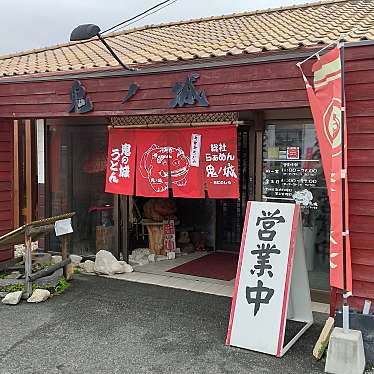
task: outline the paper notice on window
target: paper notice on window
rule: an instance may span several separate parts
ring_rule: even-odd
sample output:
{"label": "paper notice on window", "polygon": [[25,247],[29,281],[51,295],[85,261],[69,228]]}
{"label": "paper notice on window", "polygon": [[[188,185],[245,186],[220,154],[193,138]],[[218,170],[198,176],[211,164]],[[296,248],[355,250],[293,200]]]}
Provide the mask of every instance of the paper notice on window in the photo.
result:
{"label": "paper notice on window", "polygon": [[73,232],[73,230],[71,222],[71,218],[67,218],[67,219],[60,220],[55,222],[55,232],[56,236],[59,236],[68,234]]}

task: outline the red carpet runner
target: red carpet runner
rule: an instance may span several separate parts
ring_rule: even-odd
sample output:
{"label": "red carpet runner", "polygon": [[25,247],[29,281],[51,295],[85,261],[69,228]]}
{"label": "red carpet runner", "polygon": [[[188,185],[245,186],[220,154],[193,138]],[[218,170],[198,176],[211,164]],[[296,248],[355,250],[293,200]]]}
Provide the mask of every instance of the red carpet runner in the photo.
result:
{"label": "red carpet runner", "polygon": [[168,270],[168,272],[184,274],[208,278],[218,279],[222,280],[229,281],[235,278],[237,266],[238,256],[237,254],[223,253],[212,253],[191,261],[184,264]]}

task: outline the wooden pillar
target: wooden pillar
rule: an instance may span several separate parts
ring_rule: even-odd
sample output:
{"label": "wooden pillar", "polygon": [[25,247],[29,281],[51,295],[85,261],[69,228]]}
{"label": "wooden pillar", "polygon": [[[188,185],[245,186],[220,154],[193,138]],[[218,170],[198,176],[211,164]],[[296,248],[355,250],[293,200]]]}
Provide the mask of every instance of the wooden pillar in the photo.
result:
{"label": "wooden pillar", "polygon": [[256,111],[254,116],[255,124],[256,149],[255,174],[255,200],[262,201],[262,180],[263,158],[262,154],[263,148],[263,144],[264,122],[264,113],[260,111]]}
{"label": "wooden pillar", "polygon": [[118,259],[119,259],[120,251],[120,228],[121,224],[120,215],[120,206],[119,202],[120,198],[119,195],[114,195],[113,198],[113,221],[114,225],[113,236],[113,255]]}
{"label": "wooden pillar", "polygon": [[15,120],[13,123],[13,224],[14,228],[18,228],[20,225],[20,206],[19,175],[19,120]]}
{"label": "wooden pillar", "polygon": [[31,245],[32,241],[31,237],[28,232],[28,229],[26,229],[25,234],[25,281],[26,293],[27,297],[31,296],[32,292],[32,282],[29,277],[31,276],[32,272],[32,256]]}
{"label": "wooden pillar", "polygon": [[26,219],[26,223],[31,223],[33,218],[33,206],[32,185],[33,187],[32,178],[32,135],[31,120],[25,120],[25,153],[26,175],[26,213],[25,215]]}
{"label": "wooden pillar", "polygon": [[121,244],[121,251],[123,258],[124,261],[128,262],[129,252],[129,239],[128,235],[129,217],[129,197],[127,196],[123,196],[123,194],[120,198],[121,223],[121,239],[122,237]]}
{"label": "wooden pillar", "polygon": [[[69,247],[70,235],[66,234],[67,235],[63,235],[61,238],[62,243],[61,250],[62,261],[67,260],[69,256]],[[68,280],[71,278],[72,274],[72,266],[70,262],[63,267],[63,273],[64,277]]]}

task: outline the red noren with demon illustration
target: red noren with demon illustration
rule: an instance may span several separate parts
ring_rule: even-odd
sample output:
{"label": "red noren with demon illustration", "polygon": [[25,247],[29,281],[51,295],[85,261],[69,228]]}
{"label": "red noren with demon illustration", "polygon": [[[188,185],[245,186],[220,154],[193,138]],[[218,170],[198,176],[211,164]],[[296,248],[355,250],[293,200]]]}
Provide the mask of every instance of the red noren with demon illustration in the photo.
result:
{"label": "red noren with demon illustration", "polygon": [[163,192],[168,189],[169,177],[169,169],[170,173],[171,183],[175,184],[178,186],[185,186],[187,182],[186,178],[190,168],[190,160],[185,154],[182,148],[168,147],[161,147],[155,144],[153,144],[142,156],[140,168],[141,175],[149,180],[150,185],[155,192]]}

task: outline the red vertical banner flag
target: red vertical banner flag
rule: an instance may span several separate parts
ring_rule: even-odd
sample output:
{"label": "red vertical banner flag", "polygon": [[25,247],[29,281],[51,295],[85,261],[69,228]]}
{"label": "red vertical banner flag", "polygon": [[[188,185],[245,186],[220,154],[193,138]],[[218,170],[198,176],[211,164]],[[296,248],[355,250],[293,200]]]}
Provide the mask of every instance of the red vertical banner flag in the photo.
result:
{"label": "red vertical banner flag", "polygon": [[[330,239],[330,286],[352,291],[351,257],[348,220],[348,189],[346,171],[342,167],[343,163],[342,132],[342,118],[345,124],[345,111],[342,107],[342,73],[340,53],[340,49],[337,47],[319,58],[317,62],[313,64],[312,68],[314,80],[314,86],[310,85],[304,73],[303,75],[317,134],[330,203],[331,216]],[[344,164],[347,169],[347,131],[344,131]],[[343,213],[343,187],[345,198],[345,210]],[[343,248],[343,234],[345,238],[345,260]],[[347,265],[344,273],[344,263]],[[345,220],[345,226],[343,222],[343,216]],[[346,280],[343,279],[346,273]]]}
{"label": "red vertical banner flag", "polygon": [[136,196],[159,197],[168,197],[169,177],[169,150],[167,137],[168,129],[159,129],[157,130],[139,130],[136,132],[137,144],[137,161],[136,184]]}
{"label": "red vertical banner flag", "polygon": [[170,181],[174,197],[199,198],[204,198],[204,177],[202,165],[200,159],[202,140],[204,130],[197,128],[185,128],[181,129],[174,129],[167,132],[167,139],[169,147],[169,161]]}
{"label": "red vertical banner flag", "polygon": [[134,192],[135,168],[136,150],[136,141],[133,131],[125,129],[109,129],[108,152],[108,158],[106,174],[106,183],[105,192],[117,194],[132,195]]}
{"label": "red vertical banner flag", "polygon": [[209,198],[239,198],[239,177],[238,170],[237,147],[237,131],[236,126],[230,125],[211,128],[207,128],[203,137],[203,151],[206,184]]}

